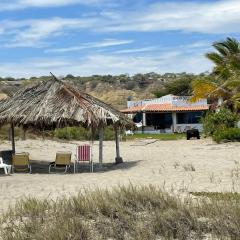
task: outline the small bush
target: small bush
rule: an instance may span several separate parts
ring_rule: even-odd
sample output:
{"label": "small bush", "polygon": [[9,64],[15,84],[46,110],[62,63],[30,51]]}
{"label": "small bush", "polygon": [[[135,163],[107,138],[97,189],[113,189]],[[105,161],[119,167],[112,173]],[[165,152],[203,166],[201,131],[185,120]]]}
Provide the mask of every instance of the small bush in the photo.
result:
{"label": "small bush", "polygon": [[[82,127],[68,127],[64,128],[56,129],[54,132],[54,137],[57,138],[67,140],[98,140],[99,138],[98,130],[97,129],[93,130],[96,131],[92,133],[91,130],[86,129]],[[109,127],[104,128],[104,140],[114,140],[115,138],[115,133],[113,127],[109,126]]]}
{"label": "small bush", "polygon": [[98,83],[97,81],[93,80],[89,82],[91,83],[90,84],[91,90],[93,90],[97,87]]}
{"label": "small bush", "polygon": [[215,131],[213,135],[213,139],[217,142],[220,143],[218,142],[225,141],[240,141],[240,128],[230,128],[228,129],[224,129]]}
{"label": "small bush", "polygon": [[91,134],[90,130],[87,130],[83,128],[79,127],[68,127],[64,128],[56,129],[54,132],[54,137],[61,139],[70,140],[90,140],[91,138]]}
{"label": "small bush", "polygon": [[208,112],[204,118],[202,120],[204,133],[208,136],[212,136],[213,135],[215,131],[221,130],[229,128],[234,128],[236,125],[239,118],[239,116],[228,109],[224,108],[221,108],[220,111],[216,112]]}
{"label": "small bush", "polygon": [[125,83],[125,88],[128,90],[133,90],[136,86],[136,82],[134,81],[129,81]]}

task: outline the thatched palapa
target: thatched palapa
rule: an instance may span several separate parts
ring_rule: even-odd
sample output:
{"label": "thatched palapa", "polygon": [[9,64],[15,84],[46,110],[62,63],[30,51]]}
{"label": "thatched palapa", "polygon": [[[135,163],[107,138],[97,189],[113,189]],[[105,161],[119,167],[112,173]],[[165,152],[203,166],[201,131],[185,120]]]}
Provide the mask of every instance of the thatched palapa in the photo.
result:
{"label": "thatched palapa", "polygon": [[9,98],[0,102],[0,125],[11,123],[12,133],[12,152],[15,153],[14,126],[21,126],[26,129],[29,128],[33,128],[42,130],[51,129],[68,126],[81,126],[99,131],[99,160],[101,166],[103,157],[103,127],[109,125],[113,125],[115,129],[116,149],[116,163],[122,163],[122,158],[120,157],[119,144],[119,128],[121,128],[133,126],[131,121],[126,118],[124,114],[115,109],[109,105],[83,92],[69,84],[59,80],[54,75],[51,80],[39,82],[28,85],[17,92],[10,98]]}
{"label": "thatched palapa", "polygon": [[69,84],[66,83],[53,77],[52,80],[39,82],[28,85],[17,92],[10,98],[0,103],[0,124],[10,123],[14,122],[14,125],[21,126],[28,128],[34,127],[40,129],[52,129],[58,127],[73,126],[77,126],[81,125],[85,127],[90,127],[95,128],[100,126],[113,125],[121,127],[125,127],[131,125],[131,122],[120,112],[109,105],[83,92]]}

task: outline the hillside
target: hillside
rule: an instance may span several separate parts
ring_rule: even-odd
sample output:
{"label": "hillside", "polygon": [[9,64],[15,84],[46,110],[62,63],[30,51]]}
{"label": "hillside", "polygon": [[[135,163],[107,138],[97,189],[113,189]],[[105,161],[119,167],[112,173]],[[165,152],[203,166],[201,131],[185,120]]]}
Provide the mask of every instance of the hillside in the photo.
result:
{"label": "hillside", "polygon": [[[155,73],[150,73],[146,74],[137,74],[131,77],[127,74],[115,76],[107,75],[102,76],[98,75],[94,75],[89,77],[85,77],[75,76],[69,74],[64,77],[59,77],[63,80],[69,82],[74,85],[78,87],[83,91],[92,95],[98,98],[107,103],[112,105],[118,109],[122,109],[126,107],[127,100],[136,100],[155,97],[154,92],[163,90],[165,85],[165,84],[176,81],[180,79],[188,78],[194,76],[191,74],[182,73],[178,74],[168,73],[162,75]],[[29,79],[0,78],[0,93],[3,96],[7,95],[10,96],[15,92],[23,85],[27,84],[33,81],[44,80],[52,78],[48,76],[37,77],[33,77]]]}

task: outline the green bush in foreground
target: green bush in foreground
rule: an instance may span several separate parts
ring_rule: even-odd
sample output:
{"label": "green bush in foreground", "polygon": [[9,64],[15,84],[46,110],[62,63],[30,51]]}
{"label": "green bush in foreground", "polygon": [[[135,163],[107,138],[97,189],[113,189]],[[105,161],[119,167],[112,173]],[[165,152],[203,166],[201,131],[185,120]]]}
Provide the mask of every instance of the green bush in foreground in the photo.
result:
{"label": "green bush in foreground", "polygon": [[214,133],[214,132],[219,130],[220,131],[229,128],[234,128],[239,118],[239,116],[228,109],[224,108],[222,108],[217,112],[208,112],[204,118],[202,120],[204,133],[208,136],[212,136]]}
{"label": "green bush in foreground", "polygon": [[228,129],[218,130],[214,132],[213,137],[214,140],[218,143],[220,143],[222,141],[240,141],[240,128],[230,128]]}
{"label": "green bush in foreground", "polygon": [[120,240],[129,239],[135,240],[172,239],[184,240],[191,239],[206,239],[206,236],[212,236],[212,239],[239,239],[240,233],[240,201],[238,197],[229,199],[213,198],[204,199],[205,197],[193,200],[189,198],[183,199],[170,195],[152,186],[140,187],[135,187],[131,185],[127,187],[120,187],[116,188],[111,191],[103,190],[96,190],[93,192],[86,191],[69,198],[58,199],[56,202],[48,200],[25,199],[19,202],[14,208],[10,210],[1,218],[0,227],[0,239],[7,240],[14,240],[33,239],[37,240],[52,239],[56,240],[75,239],[83,240],[112,239]]}

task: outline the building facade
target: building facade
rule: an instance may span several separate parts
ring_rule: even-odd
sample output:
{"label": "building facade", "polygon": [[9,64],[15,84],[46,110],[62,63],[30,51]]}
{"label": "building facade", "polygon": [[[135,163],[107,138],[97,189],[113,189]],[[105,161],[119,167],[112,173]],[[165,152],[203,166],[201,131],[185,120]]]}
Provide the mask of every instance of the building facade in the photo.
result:
{"label": "building facade", "polygon": [[202,99],[198,101],[193,103],[188,100],[190,100],[188,96],[181,96],[167,95],[160,98],[153,99],[149,99],[138,101],[127,101],[127,109],[121,111],[126,114],[131,118],[132,118],[138,128],[137,132],[150,133],[164,133],[185,132],[189,129],[197,129],[202,132],[202,124],[199,122],[202,116],[209,108],[209,106],[206,99]]}

